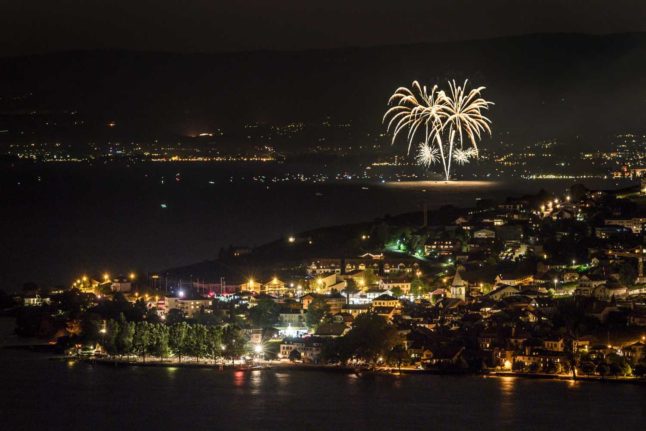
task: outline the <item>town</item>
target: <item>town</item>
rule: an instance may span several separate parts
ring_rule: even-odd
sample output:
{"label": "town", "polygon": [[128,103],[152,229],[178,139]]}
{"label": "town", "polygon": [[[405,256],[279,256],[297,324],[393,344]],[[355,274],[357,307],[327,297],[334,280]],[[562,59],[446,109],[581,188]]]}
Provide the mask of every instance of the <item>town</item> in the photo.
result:
{"label": "town", "polygon": [[221,250],[218,260],[149,274],[80,274],[70,285],[48,288],[26,283],[19,295],[0,294],[0,303],[5,315],[15,316],[18,336],[39,338],[72,357],[135,364],[195,364],[244,367],[281,365],[410,372],[471,373],[599,379],[638,379],[646,376],[646,178],[635,186],[615,191],[591,190],[576,184],[559,196],[544,192],[497,202],[482,199],[472,208],[443,207],[436,210],[378,219],[371,222],[327,228],[292,235],[256,248],[234,246]]}

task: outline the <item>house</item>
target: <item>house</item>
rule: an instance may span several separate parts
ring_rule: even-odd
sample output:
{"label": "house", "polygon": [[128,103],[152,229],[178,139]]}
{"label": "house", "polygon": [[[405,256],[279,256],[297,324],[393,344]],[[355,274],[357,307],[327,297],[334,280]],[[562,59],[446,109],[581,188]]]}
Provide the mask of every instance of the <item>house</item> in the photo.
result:
{"label": "house", "polygon": [[342,264],[341,259],[325,259],[321,258],[313,261],[308,265],[307,270],[308,274],[312,276],[318,275],[337,274],[341,274],[342,270]]}
{"label": "house", "polygon": [[516,362],[519,362],[527,366],[534,364],[538,367],[544,369],[552,365],[565,363],[567,358],[566,354],[564,352],[550,351],[543,349],[532,349],[522,354],[515,357]]}
{"label": "house", "polygon": [[473,232],[473,238],[476,239],[488,239],[492,240],[496,238],[496,233],[495,231],[491,229],[483,228],[484,229],[480,229]]}
{"label": "house", "polygon": [[400,303],[399,299],[393,296],[386,294],[382,294],[372,300],[372,307],[387,307],[398,308],[400,307]]}
{"label": "house", "polygon": [[301,296],[300,301],[302,305],[302,309],[306,311],[311,303],[314,299],[321,296],[316,294],[310,293],[304,294],[306,295]]}
{"label": "house", "polygon": [[519,289],[513,286],[507,285],[503,285],[498,287],[490,292],[485,296],[494,300],[499,301],[509,296],[517,295],[521,292]]}
{"label": "house", "polygon": [[164,297],[164,308],[166,312],[175,309],[182,311],[186,317],[191,318],[202,312],[209,312],[213,301],[212,299],[196,298]]}
{"label": "house", "polygon": [[628,359],[634,364],[641,362],[646,356],[646,345],[643,341],[639,341],[624,347],[622,349],[625,356]]}
{"label": "house", "polygon": [[534,283],[533,275],[525,273],[518,274],[514,274],[502,273],[497,276],[495,280],[495,285],[502,285],[513,286],[528,285]]}
{"label": "house", "polygon": [[454,239],[428,239],[424,246],[424,251],[426,255],[432,255],[447,256],[452,254],[455,252],[460,250],[461,246],[461,241]]}
{"label": "house", "polygon": [[380,306],[378,307],[372,307],[372,312],[384,318],[389,321],[392,321],[393,317],[401,313],[401,310],[397,307]]}
{"label": "house", "polygon": [[599,286],[604,285],[607,281],[605,277],[598,276],[587,274],[580,277],[578,281],[578,286],[575,290],[574,295],[579,296],[591,297],[595,288]]}
{"label": "house", "polygon": [[646,224],[646,217],[635,217],[637,218],[623,219],[605,219],[605,226],[619,226],[629,230],[634,234],[641,234],[644,229],[644,225]]}
{"label": "house", "polygon": [[430,358],[428,361],[428,365],[433,366],[453,366],[458,365],[465,349],[464,346],[446,343],[439,343],[428,348]]}
{"label": "house", "polygon": [[628,288],[624,286],[620,285],[599,285],[592,290],[592,296],[596,299],[602,301],[609,301],[613,299],[623,298],[628,295]]}
{"label": "house", "polygon": [[129,278],[125,277],[118,277],[114,279],[113,278],[110,288],[112,292],[117,292],[126,293],[131,292],[132,288],[132,282]]}
{"label": "house", "polygon": [[346,303],[346,298],[340,294],[332,294],[324,296],[324,299],[329,309],[329,313],[333,315],[340,313],[343,307]]}
{"label": "house", "polygon": [[316,337],[333,338],[340,337],[344,335],[348,332],[350,328],[345,323],[341,322],[325,322],[318,326],[315,333]]}
{"label": "house", "polygon": [[329,293],[333,291],[340,292],[347,287],[347,282],[337,273],[332,273],[317,277],[310,282],[310,289],[318,293]]}
{"label": "house", "polygon": [[[279,355],[280,358],[287,359],[291,356],[297,356],[305,363],[317,363],[320,358],[322,346],[322,339],[315,337],[306,337],[304,338],[287,338],[283,340],[280,346]],[[295,350],[299,355],[294,355],[291,353]]]}
{"label": "house", "polygon": [[23,305],[28,307],[31,306],[41,306],[45,304],[50,304],[51,301],[49,297],[41,297],[40,295],[36,294],[34,295],[27,295],[23,297]]}
{"label": "house", "polygon": [[632,232],[628,229],[620,226],[605,226],[601,227],[595,227],[595,236],[600,239],[609,239],[614,236],[630,233]]}
{"label": "house", "polygon": [[273,277],[269,282],[263,284],[260,292],[268,295],[277,296],[283,296],[287,290],[285,282],[281,281],[277,277]]}
{"label": "house", "polygon": [[345,304],[342,308],[341,313],[346,313],[350,315],[354,318],[363,313],[367,313],[370,309],[370,305],[366,304]]}
{"label": "house", "polygon": [[559,352],[563,352],[565,349],[565,340],[561,337],[554,337],[543,340],[543,345],[544,349],[548,351]]}
{"label": "house", "polygon": [[383,274],[400,273],[416,273],[419,269],[419,264],[417,260],[413,258],[399,257],[400,258],[387,257],[383,259]]}
{"label": "house", "polygon": [[412,279],[409,277],[389,278],[385,278],[380,281],[379,287],[384,290],[392,291],[394,289],[399,289],[405,295],[410,292]]}

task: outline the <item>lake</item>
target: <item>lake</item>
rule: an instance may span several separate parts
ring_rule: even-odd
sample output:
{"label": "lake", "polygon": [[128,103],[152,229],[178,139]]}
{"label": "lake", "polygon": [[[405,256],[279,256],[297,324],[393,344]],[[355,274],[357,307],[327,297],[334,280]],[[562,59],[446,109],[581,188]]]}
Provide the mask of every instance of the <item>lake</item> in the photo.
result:
{"label": "lake", "polygon": [[312,371],[292,371],[268,370],[245,372],[227,370],[168,368],[116,368],[48,359],[41,354],[7,349],[0,351],[0,412],[3,430],[158,430],[175,429],[248,430],[395,430],[399,429],[458,430],[635,430],[644,428],[646,392],[644,386],[628,384],[569,382],[507,378],[420,375],[416,376],[360,378],[350,375]]}
{"label": "lake", "polygon": [[[473,206],[476,198],[502,199],[507,196],[534,193],[542,188],[561,193],[574,181],[547,181],[457,182],[450,185],[417,183],[407,185],[353,182],[318,183],[294,181],[274,183],[267,179],[296,173],[303,169],[293,165],[177,164],[152,163],[132,166],[91,166],[84,164],[38,164],[0,169],[0,199],[3,203],[0,221],[0,288],[13,291],[27,281],[35,281],[44,285],[69,284],[81,274],[126,274],[132,271],[142,273],[161,270],[215,258],[220,248],[230,245],[254,246],[308,229],[331,225],[372,220],[385,215],[421,210],[423,204],[433,209],[444,205]],[[591,186],[614,187],[612,183],[597,182]]]}

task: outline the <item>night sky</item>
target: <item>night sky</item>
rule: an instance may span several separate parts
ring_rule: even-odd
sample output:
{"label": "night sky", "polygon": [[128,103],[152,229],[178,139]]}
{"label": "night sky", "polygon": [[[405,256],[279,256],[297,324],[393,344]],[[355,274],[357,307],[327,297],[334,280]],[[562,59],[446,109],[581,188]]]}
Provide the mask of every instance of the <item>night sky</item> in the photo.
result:
{"label": "night sky", "polygon": [[264,49],[297,49],[390,44],[469,39],[542,32],[614,33],[646,30],[646,3],[642,0],[450,0],[353,0],[298,0],[250,0],[228,1],[206,0],[27,0],[0,0],[0,56],[17,55],[75,49],[128,49],[152,51],[207,52]]}

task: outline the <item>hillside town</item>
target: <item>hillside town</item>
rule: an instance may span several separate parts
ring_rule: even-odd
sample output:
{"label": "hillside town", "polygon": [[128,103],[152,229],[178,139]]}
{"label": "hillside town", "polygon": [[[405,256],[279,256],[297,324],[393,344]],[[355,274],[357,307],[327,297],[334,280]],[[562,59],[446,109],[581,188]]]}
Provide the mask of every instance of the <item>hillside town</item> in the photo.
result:
{"label": "hillside town", "polygon": [[494,372],[507,374],[633,378],[646,374],[646,178],[637,187],[618,191],[591,190],[576,184],[560,195],[546,193],[494,202],[483,199],[469,209],[448,207],[358,224],[291,235],[261,247],[232,247],[221,251],[218,261],[153,274],[81,275],[68,286],[48,289],[26,282],[20,295],[2,294],[4,313],[16,317],[16,331],[20,336],[41,338],[68,354],[133,361],[192,361],[217,364],[309,364],[456,373]]}

